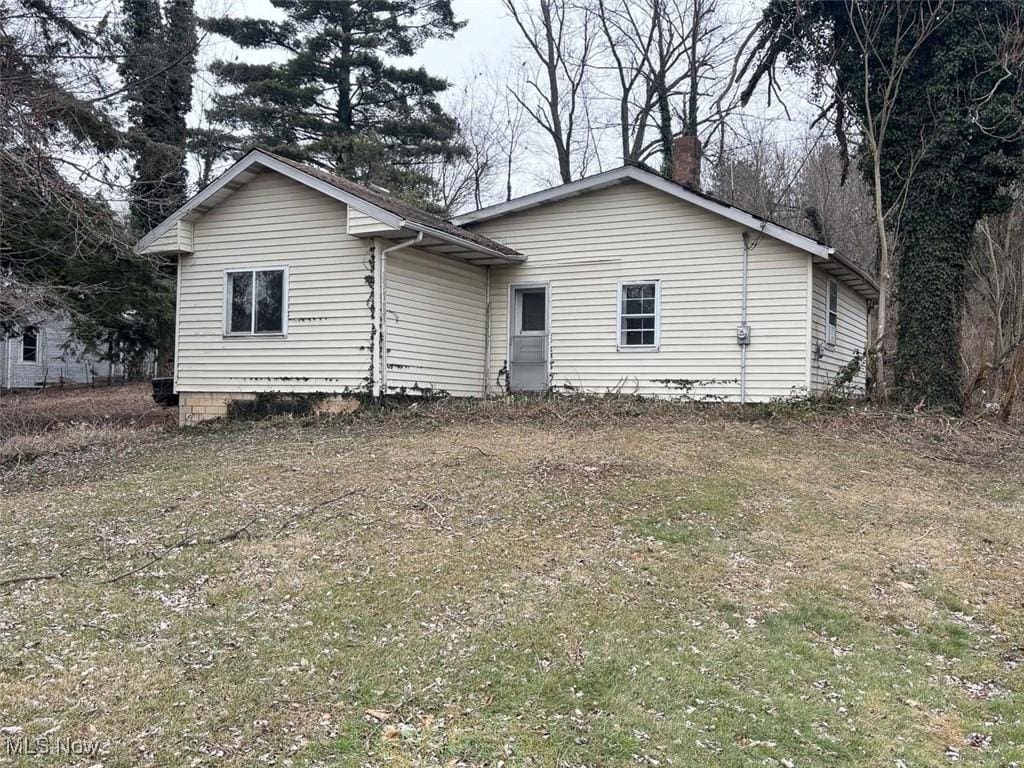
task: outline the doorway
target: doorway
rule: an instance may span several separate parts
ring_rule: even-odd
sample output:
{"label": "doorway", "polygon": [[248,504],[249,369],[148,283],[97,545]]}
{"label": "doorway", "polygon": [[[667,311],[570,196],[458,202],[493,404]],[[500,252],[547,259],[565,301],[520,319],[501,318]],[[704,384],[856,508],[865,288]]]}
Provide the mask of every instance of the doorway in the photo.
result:
{"label": "doorway", "polygon": [[548,390],[549,314],[548,285],[535,285],[511,286],[511,306],[509,352],[509,389],[514,392],[538,392]]}

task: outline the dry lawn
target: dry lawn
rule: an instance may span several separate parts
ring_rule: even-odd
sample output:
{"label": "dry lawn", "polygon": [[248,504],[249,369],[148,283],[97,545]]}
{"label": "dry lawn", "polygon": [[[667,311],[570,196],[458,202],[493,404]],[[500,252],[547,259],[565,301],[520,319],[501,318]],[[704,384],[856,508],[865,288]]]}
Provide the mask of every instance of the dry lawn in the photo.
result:
{"label": "dry lawn", "polygon": [[37,458],[79,450],[93,445],[134,439],[139,431],[175,423],[174,409],[162,409],[154,406],[149,383],[107,386],[54,388],[44,390],[9,393],[0,390],[0,466],[33,462]]}
{"label": "dry lawn", "polygon": [[468,405],[444,404],[323,421],[239,423],[181,431],[171,427],[123,428],[67,450],[54,427],[52,450],[0,467],[0,739],[73,738],[99,745],[93,756],[3,756],[11,765],[196,766],[901,766],[1024,765],[1024,437],[987,425],[864,413],[767,419],[657,404],[559,400]]}

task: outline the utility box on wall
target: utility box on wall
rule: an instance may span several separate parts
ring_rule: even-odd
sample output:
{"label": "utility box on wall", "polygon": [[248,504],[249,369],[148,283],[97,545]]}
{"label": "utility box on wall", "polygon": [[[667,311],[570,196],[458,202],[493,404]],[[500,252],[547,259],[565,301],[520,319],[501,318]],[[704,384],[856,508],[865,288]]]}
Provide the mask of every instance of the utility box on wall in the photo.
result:
{"label": "utility box on wall", "polygon": [[737,343],[742,346],[746,346],[750,344],[751,338],[751,327],[747,324],[742,324],[737,326],[736,331],[736,335]]}

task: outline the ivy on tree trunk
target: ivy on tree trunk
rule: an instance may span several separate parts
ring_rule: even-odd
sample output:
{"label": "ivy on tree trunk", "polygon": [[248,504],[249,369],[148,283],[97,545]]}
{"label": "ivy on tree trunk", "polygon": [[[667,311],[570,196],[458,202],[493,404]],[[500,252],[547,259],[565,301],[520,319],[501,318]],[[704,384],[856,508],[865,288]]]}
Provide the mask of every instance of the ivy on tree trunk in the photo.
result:
{"label": "ivy on tree trunk", "polygon": [[[877,166],[887,227],[894,234],[898,312],[895,392],[905,404],[956,411],[962,410],[963,375],[959,333],[966,295],[966,271],[972,233],[981,217],[1002,211],[1009,203],[1008,186],[1024,172],[1024,20],[1018,0],[985,0],[971,3],[948,0],[845,0],[771,0],[764,13],[761,37],[748,63],[752,76],[743,98],[748,99],[755,84],[773,71],[782,56],[790,69],[813,76],[818,95],[829,96],[823,116],[832,114],[841,145],[846,139],[845,115],[854,115],[860,125],[878,130],[879,115],[885,115],[886,140],[875,163],[860,163],[870,183]],[[900,66],[899,88],[892,89],[895,62]]]}
{"label": "ivy on tree trunk", "polygon": [[960,326],[966,289],[966,271],[975,221],[968,211],[957,210],[956,199],[944,188],[935,189],[923,180],[914,189],[902,217],[901,236],[903,242],[897,267],[897,293],[900,309],[897,326],[896,388],[908,405],[926,404],[956,410],[960,407],[962,384],[960,341]]}

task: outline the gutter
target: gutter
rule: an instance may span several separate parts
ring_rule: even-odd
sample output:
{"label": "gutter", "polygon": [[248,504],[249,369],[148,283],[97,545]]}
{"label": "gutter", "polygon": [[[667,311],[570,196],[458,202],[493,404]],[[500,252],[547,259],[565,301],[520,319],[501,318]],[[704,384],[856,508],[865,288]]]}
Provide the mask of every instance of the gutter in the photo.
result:
{"label": "gutter", "polygon": [[386,261],[389,254],[420,244],[424,237],[424,232],[420,231],[415,237],[383,249],[379,253],[377,261],[377,274],[375,280],[379,286],[377,303],[378,325],[379,363],[380,367],[378,379],[379,393],[381,397],[386,396],[387,378],[387,345],[386,336],[387,320]]}
{"label": "gutter", "polygon": [[417,222],[403,220],[400,226],[419,232],[421,236],[425,234],[443,241],[464,246],[481,253],[511,263],[520,263],[526,261],[526,257],[521,254],[513,254],[503,253],[487,246],[466,240]]}
{"label": "gutter", "polygon": [[486,400],[489,396],[490,366],[490,346],[491,302],[491,277],[492,273],[491,266],[487,265],[485,268],[486,279],[485,288],[484,352],[483,369],[484,380],[483,385],[483,395]]}

